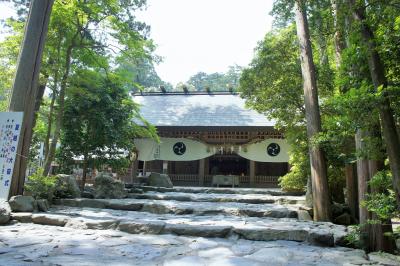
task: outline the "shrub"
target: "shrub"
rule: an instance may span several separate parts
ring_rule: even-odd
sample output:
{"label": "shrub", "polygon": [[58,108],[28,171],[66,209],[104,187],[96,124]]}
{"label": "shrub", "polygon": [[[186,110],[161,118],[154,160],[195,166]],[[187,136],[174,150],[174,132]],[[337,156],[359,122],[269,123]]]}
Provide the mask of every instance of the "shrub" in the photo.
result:
{"label": "shrub", "polygon": [[45,176],[41,173],[43,173],[43,169],[39,168],[36,172],[29,176],[27,181],[25,185],[25,189],[28,193],[29,191],[35,199],[46,199],[50,201],[52,200],[56,183],[57,181],[57,177],[55,176]]}
{"label": "shrub", "polygon": [[54,196],[57,198],[77,198],[81,196],[81,192],[74,176],[70,175],[59,174],[58,176],[57,174],[57,180],[54,192]]}

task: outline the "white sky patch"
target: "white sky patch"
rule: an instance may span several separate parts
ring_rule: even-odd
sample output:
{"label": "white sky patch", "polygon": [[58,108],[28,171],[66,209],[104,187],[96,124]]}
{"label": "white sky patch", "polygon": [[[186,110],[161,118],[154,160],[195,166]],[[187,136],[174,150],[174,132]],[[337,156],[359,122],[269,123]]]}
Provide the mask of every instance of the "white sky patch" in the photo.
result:
{"label": "white sky patch", "polygon": [[272,18],[269,14],[272,7],[273,0],[152,0],[148,0],[148,9],[137,17],[151,26],[151,36],[158,46],[156,53],[164,58],[163,62],[155,68],[162,79],[173,84],[187,81],[189,77],[200,71],[208,73],[217,72],[225,72],[230,65],[237,64],[243,66],[247,65],[252,59],[257,42],[261,40],[271,28]]}

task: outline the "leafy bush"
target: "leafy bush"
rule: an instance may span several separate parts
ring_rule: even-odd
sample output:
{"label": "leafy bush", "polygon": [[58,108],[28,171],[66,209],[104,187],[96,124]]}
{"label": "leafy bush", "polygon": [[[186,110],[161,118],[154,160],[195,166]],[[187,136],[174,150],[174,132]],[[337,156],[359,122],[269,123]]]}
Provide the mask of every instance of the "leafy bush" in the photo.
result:
{"label": "leafy bush", "polygon": [[59,174],[58,176],[57,174],[57,180],[56,185],[54,191],[54,196],[57,198],[77,198],[81,196],[81,192],[79,188],[76,180],[74,176],[70,175]]}
{"label": "leafy bush", "polygon": [[383,220],[387,220],[395,217],[400,214],[396,211],[396,197],[395,193],[392,188],[392,177],[388,171],[379,171],[368,183],[371,187],[372,193],[367,194],[367,198],[364,202],[360,203],[369,210],[377,215],[379,219]]}
{"label": "leafy bush", "polygon": [[361,242],[360,238],[361,234],[361,229],[360,225],[352,225],[348,227],[348,233],[345,237],[345,239],[348,245],[357,248],[361,248]]}
{"label": "leafy bush", "polygon": [[279,184],[284,191],[297,192],[304,192],[306,189],[307,179],[302,175],[303,173],[299,171],[297,171],[292,167],[291,171],[285,175],[279,178]]}
{"label": "leafy bush", "polygon": [[55,176],[45,176],[41,173],[43,173],[43,169],[39,168],[36,172],[28,177],[28,180],[25,185],[25,189],[28,193],[29,191],[35,199],[46,199],[50,201],[52,200],[55,187],[57,181],[57,177]]}

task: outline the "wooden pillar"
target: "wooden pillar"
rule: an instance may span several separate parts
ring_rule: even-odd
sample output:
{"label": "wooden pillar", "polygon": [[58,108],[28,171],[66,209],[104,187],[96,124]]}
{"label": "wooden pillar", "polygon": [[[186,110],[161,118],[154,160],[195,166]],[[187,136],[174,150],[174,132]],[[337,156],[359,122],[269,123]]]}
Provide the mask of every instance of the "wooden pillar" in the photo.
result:
{"label": "wooden pillar", "polygon": [[164,174],[168,174],[168,161],[166,161],[164,160],[162,164],[162,173]]}
{"label": "wooden pillar", "polygon": [[255,185],[255,161],[251,160],[249,161],[250,163],[250,187],[254,187]]}
{"label": "wooden pillar", "polygon": [[199,180],[199,186],[204,186],[205,172],[205,159],[203,158],[204,159],[200,159],[199,162],[198,176]]}
{"label": "wooden pillar", "polygon": [[134,184],[137,178],[138,165],[139,161],[138,160],[134,160],[136,161],[133,161],[131,166],[130,181],[133,185]]}
{"label": "wooden pillar", "polygon": [[143,176],[147,175],[146,174],[146,161],[143,161],[143,171],[142,169],[143,173]]}
{"label": "wooden pillar", "polygon": [[39,86],[39,79],[43,50],[47,34],[53,2],[52,0],[31,1],[29,14],[26,22],[23,40],[18,58],[16,73],[15,75],[9,111],[18,112],[24,112],[20,133],[20,137],[17,150],[11,182],[9,197],[20,194],[22,195],[24,186],[30,146],[35,122],[35,114],[38,109],[44,90],[43,86]]}

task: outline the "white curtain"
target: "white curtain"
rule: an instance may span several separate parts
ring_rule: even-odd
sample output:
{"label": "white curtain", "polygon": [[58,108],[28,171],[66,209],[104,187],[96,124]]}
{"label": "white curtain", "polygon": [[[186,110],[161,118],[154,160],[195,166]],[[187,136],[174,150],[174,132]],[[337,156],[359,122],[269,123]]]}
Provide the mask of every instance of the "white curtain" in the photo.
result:
{"label": "white curtain", "polygon": [[[244,158],[255,161],[260,162],[289,162],[289,155],[288,153],[290,148],[285,139],[266,139],[262,141],[255,143],[242,146],[238,151],[238,155]],[[275,149],[277,146],[273,144],[279,144],[279,153],[274,156],[269,155],[267,150],[270,143]]]}
{"label": "white curtain", "polygon": [[180,161],[190,161],[202,159],[214,155],[214,149],[209,149],[207,145],[201,142],[189,139],[181,138],[160,138],[160,143],[155,142],[154,140],[148,139],[136,139],[134,142],[136,147],[138,151],[138,160],[145,161],[157,160]]}
{"label": "white curtain", "polygon": [[[221,147],[218,145],[208,145],[199,141],[182,138],[160,138],[160,143],[155,142],[154,140],[145,138],[146,139],[137,139],[134,141],[136,148],[138,151],[138,160],[145,161],[159,160],[176,161],[190,161],[202,159],[213,155],[216,153],[221,152]],[[236,153],[240,156],[249,160],[261,162],[289,162],[289,157],[288,152],[290,147],[284,139],[265,139],[265,140],[255,143],[237,146],[232,145],[234,153]],[[269,154],[267,149],[271,144],[274,149],[275,153]],[[279,148],[279,152],[277,152],[277,147]]]}

